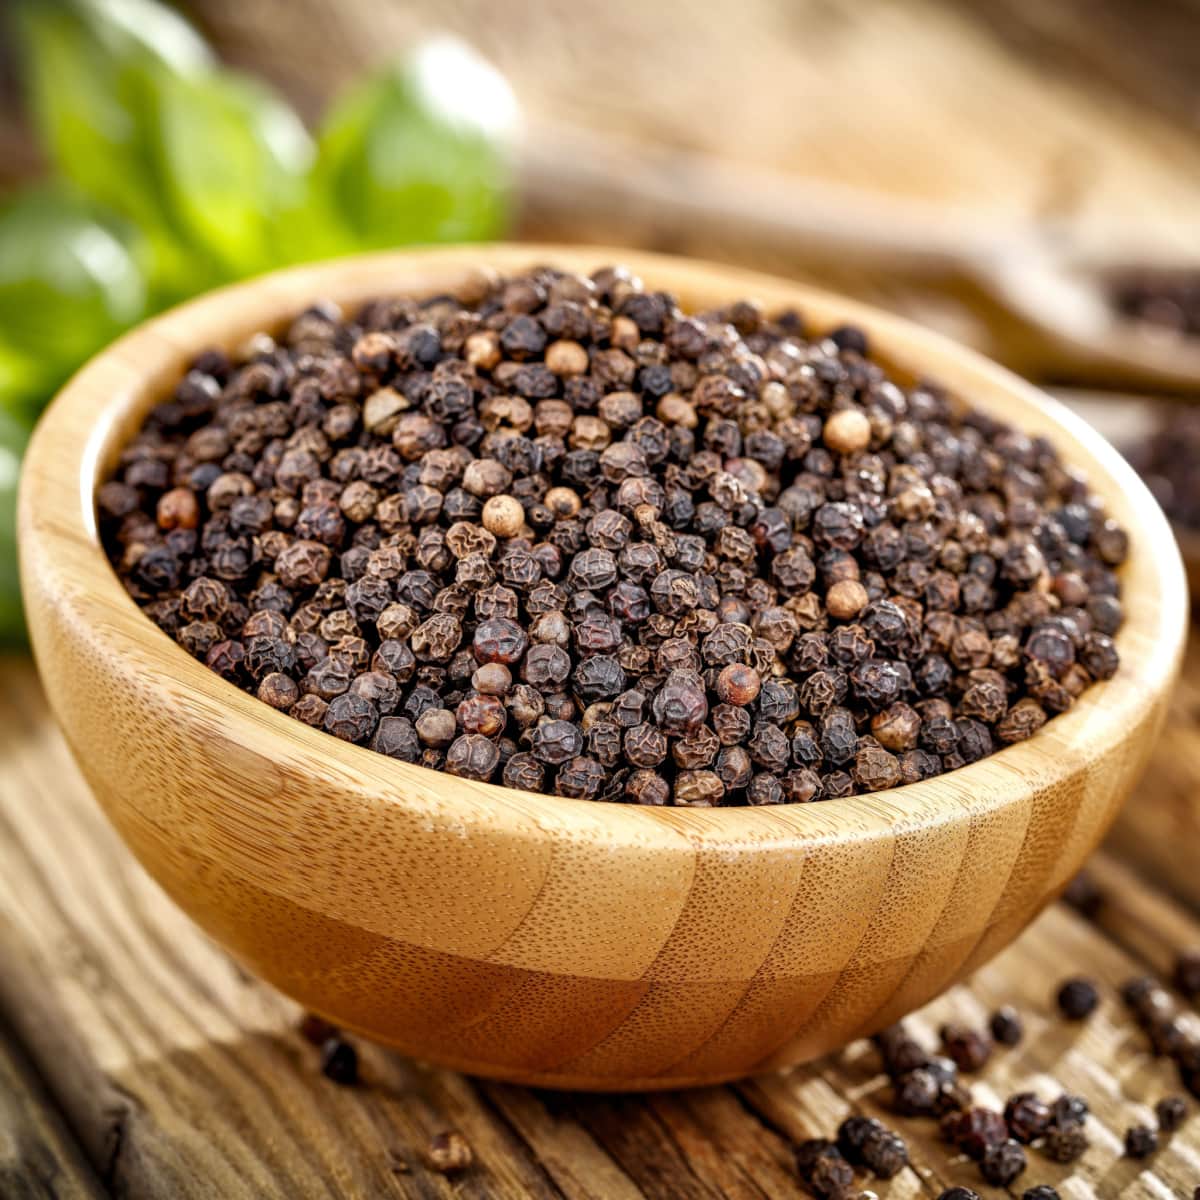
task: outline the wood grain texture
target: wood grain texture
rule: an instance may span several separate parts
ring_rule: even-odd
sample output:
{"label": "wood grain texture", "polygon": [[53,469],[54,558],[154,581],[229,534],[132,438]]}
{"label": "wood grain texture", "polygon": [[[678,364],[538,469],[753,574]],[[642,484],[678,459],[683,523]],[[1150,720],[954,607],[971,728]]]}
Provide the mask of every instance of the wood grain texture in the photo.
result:
{"label": "wood grain texture", "polygon": [[[19,521],[23,574],[35,648],[51,702],[88,781],[121,835],[174,900],[244,963],[308,1007],[415,1055],[475,1073],[565,1087],[646,1088],[704,1083],[807,1060],[904,1014],[988,960],[1063,887],[1106,830],[1149,754],[1178,665],[1187,603],[1181,565],[1164,518],[1132,471],[1090,429],[1031,387],[939,337],[848,301],[767,277],[661,257],[546,247],[489,247],[370,257],[274,275],[185,306],[133,332],[77,375],[44,418],[25,464]],[[796,304],[819,326],[857,320],[899,370],[932,376],[976,405],[1056,442],[1134,536],[1124,579],[1129,617],[1118,638],[1123,668],[1030,741],[933,782],[836,803],[755,810],[653,810],[569,801],[450,779],[343,744],[272,711],[194,662],[141,614],[118,585],[96,541],[91,496],[126,435],[200,346],[235,343],[256,327],[272,327],[318,295],[353,304],[377,293],[446,290],[475,262],[511,271],[544,260],[584,270],[619,258],[693,308],[753,294],[771,308]]]}
{"label": "wood grain texture", "polygon": [[1200,209],[1200,148],[1195,137],[1197,14],[1189,0],[1165,0],[1150,7],[1135,0],[993,0],[975,5],[932,0],[866,0],[850,5],[818,0],[746,0],[736,5],[689,0],[615,0],[588,6],[569,0],[519,0],[500,6],[479,0],[254,0],[191,0],[188,8],[224,55],[241,66],[263,72],[298,102],[310,118],[363,71],[386,62],[422,33],[449,29],[480,47],[509,77],[533,123],[549,119],[588,131],[628,135],[644,144],[708,152],[734,165],[769,166],[800,177],[969,213],[1005,224],[1052,217],[1102,246],[1117,240],[1159,243],[1194,255]]}
{"label": "wood grain texture", "polygon": [[99,1200],[105,1194],[78,1146],[66,1128],[61,1115],[4,1022],[0,1020],[0,1195],[7,1200]]}
{"label": "wood grain texture", "polygon": [[[318,1075],[315,1052],[295,1032],[296,1009],[275,991],[247,977],[189,921],[139,868],[97,808],[53,723],[30,664],[11,659],[0,668],[0,1009],[85,1147],[108,1193],[131,1200],[290,1200],[313,1197],[503,1200],[622,1200],[736,1197],[740,1200],[795,1200],[803,1194],[791,1169],[791,1141],[830,1133],[850,1110],[882,1117],[908,1140],[913,1166],[877,1192],[891,1200],[929,1200],[950,1184],[978,1185],[977,1169],[939,1142],[933,1122],[894,1118],[874,1052],[860,1041],[818,1063],[724,1087],[642,1096],[541,1092],[429,1069],[362,1042],[363,1084],[341,1090]],[[974,1085],[981,1100],[996,1102],[1014,1088],[1033,1087],[1048,1100],[1069,1086],[1092,1099],[1091,1151],[1068,1169],[1035,1155],[1016,1189],[1053,1182],[1067,1200],[1159,1200],[1187,1196],[1200,1174],[1200,1116],[1194,1116],[1157,1157],[1137,1167],[1120,1157],[1122,1130],[1177,1086],[1168,1063],[1152,1059],[1110,989],[1137,970],[1166,970],[1177,947],[1200,942],[1200,922],[1107,855],[1091,868],[1108,897],[1095,925],[1056,905],[971,980],[915,1014],[912,1027],[932,1046],[940,1023],[953,1017],[978,1022],[1001,1002],[1019,1006],[1028,1034],[1016,1051],[1000,1051]],[[1105,999],[1097,1016],[1083,1026],[1064,1025],[1053,1013],[1052,995],[1060,978],[1077,973],[1100,975]],[[445,1129],[460,1129],[472,1146],[476,1162],[464,1175],[448,1180],[424,1164],[428,1136]]]}

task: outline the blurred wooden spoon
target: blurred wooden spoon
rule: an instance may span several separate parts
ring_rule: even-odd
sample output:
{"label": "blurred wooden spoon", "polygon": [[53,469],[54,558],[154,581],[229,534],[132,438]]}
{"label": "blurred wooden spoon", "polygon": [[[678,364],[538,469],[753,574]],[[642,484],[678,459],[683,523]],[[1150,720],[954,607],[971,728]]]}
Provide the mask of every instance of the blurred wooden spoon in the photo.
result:
{"label": "blurred wooden spoon", "polygon": [[[537,126],[523,144],[520,172],[526,225],[540,237],[561,236],[620,244],[635,243],[812,277],[845,289],[849,275],[877,301],[918,308],[926,321],[945,325],[946,307],[937,308],[938,296],[956,301],[952,331],[1023,371],[1058,378],[1161,391],[1200,393],[1200,338],[1189,338],[1126,318],[1111,302],[1110,291],[1116,279],[1150,265],[1131,253],[1084,253],[1061,222],[1002,227],[970,214],[807,179],[689,151],[554,126]],[[963,322],[976,324],[974,337]]]}

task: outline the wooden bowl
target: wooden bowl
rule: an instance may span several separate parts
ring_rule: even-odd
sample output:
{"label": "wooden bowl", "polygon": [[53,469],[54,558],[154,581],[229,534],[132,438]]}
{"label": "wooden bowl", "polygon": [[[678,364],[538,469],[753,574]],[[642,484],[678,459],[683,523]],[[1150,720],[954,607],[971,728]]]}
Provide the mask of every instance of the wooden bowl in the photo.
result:
{"label": "wooden bowl", "polygon": [[[1180,657],[1187,604],[1178,550],[1158,506],[1119,456],[1078,418],[1013,376],[940,337],[869,308],[781,280],[701,263],[609,249],[498,245],[382,255],[289,271],[215,293],[147,323],[96,358],[66,387],[40,423],[25,463],[19,514],[23,580],[33,642],[48,695],[83,772],[127,844],[171,896],[238,959],[309,1009],[415,1056],[474,1073],[549,1086],[615,1090],[702,1084],[801,1062],[894,1021],[989,959],[1062,889],[1104,833],[1141,770],[1159,728]],[[541,796],[448,777],[349,745],[276,712],[195,662],[140,612],[118,583],[98,542],[92,495],[152,403],[169,391],[188,358],[207,344],[236,345],[253,330],[275,327],[319,296],[352,305],[379,294],[446,291],[478,263],[511,272],[539,262],[585,271],[618,260],[693,308],[753,295],[771,308],[796,305],[819,327],[857,321],[896,368],[927,375],[1028,432],[1049,435],[1132,533],[1119,672],[1028,741],[928,783],[832,803],[710,810],[652,809]]]}

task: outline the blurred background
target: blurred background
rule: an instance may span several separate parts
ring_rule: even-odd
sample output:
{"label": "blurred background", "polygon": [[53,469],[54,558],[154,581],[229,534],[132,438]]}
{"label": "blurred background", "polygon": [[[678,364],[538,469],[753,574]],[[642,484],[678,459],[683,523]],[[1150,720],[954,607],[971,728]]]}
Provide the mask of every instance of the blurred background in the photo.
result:
{"label": "blurred background", "polygon": [[5,0],[0,12],[0,632],[19,639],[11,511],[17,461],[30,424],[55,388],[92,353],[143,316],[217,284],[292,262],[384,246],[506,237],[615,243],[746,263],[863,297],[951,333],[1059,392],[1132,453],[1181,528],[1200,523],[1200,428],[1177,399],[1200,394],[1200,12],[1196,0],[990,0],[974,4],[932,0],[745,0],[741,3],[538,0],[237,0]]}

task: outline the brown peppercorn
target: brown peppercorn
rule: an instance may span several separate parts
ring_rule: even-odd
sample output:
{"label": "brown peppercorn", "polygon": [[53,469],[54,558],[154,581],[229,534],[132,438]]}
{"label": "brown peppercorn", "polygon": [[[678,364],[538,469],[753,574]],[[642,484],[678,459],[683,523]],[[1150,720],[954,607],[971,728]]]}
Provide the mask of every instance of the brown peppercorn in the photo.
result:
{"label": "brown peppercorn", "polygon": [[676,776],[673,793],[676,804],[693,807],[711,807],[720,803],[725,791],[724,785],[717,773],[707,770],[683,770]]}
{"label": "brown peppercorn", "polygon": [[525,513],[520,501],[509,495],[497,495],[489,498],[483,506],[482,517],[484,527],[498,538],[513,538],[520,532],[525,522]]}
{"label": "brown peppercorn", "polygon": [[858,453],[866,449],[870,443],[872,433],[870,420],[861,410],[846,408],[833,413],[826,419],[822,431],[822,439],[826,447],[834,453],[846,456]]}
{"label": "brown peppercorn", "polygon": [[839,620],[853,620],[865,608],[869,601],[868,590],[856,579],[844,579],[832,584],[826,595],[826,607],[830,615]]}
{"label": "brown peppercorn", "polygon": [[485,663],[478,667],[471,676],[472,687],[481,694],[492,696],[505,696],[512,687],[512,676],[507,667],[499,663]]}
{"label": "brown peppercorn", "polygon": [[459,703],[455,714],[458,726],[467,733],[483,735],[490,738],[498,737],[503,730],[507,719],[507,713],[502,701],[494,696],[482,695],[474,695],[466,698]]}
{"label": "brown peppercorn", "polygon": [[449,745],[456,735],[457,723],[454,714],[443,708],[433,707],[427,709],[418,716],[415,723],[416,733],[424,744],[438,748],[443,748]]}
{"label": "brown peppercorn", "polygon": [[1069,1163],[1075,1161],[1085,1153],[1090,1143],[1083,1129],[1078,1126],[1070,1126],[1066,1128],[1051,1127],[1042,1142],[1040,1147],[1043,1153],[1052,1160],[1059,1163]]}
{"label": "brown peppercorn", "polygon": [[992,1053],[992,1044],[989,1038],[977,1030],[960,1024],[949,1024],[942,1027],[940,1035],[944,1053],[953,1060],[959,1070],[966,1072],[978,1071],[986,1064]]}
{"label": "brown peppercorn", "polygon": [[166,492],[159,498],[156,508],[156,518],[159,528],[165,531],[180,529],[190,530],[196,528],[199,520],[199,508],[194,492],[187,487],[177,487]]}
{"label": "brown peppercorn", "polygon": [[1004,1115],[1011,1134],[1019,1142],[1026,1144],[1033,1142],[1044,1135],[1050,1127],[1052,1120],[1052,1113],[1050,1107],[1031,1092],[1021,1092],[1011,1096],[1007,1102]]}
{"label": "brown peppercorn", "polygon": [[879,1126],[868,1131],[862,1143],[861,1150],[862,1161],[878,1179],[889,1180],[893,1178],[910,1163],[906,1142],[895,1132]]}
{"label": "brown peppercorn", "polygon": [[548,490],[544,498],[544,502],[549,510],[557,517],[561,519],[570,519],[580,512],[582,503],[577,492],[568,487],[553,487]]}
{"label": "brown peppercorn", "polygon": [[749,705],[757,699],[761,688],[761,680],[758,674],[753,668],[740,663],[731,663],[721,669],[716,682],[716,692],[722,702],[738,706]]}
{"label": "brown peppercorn", "polygon": [[555,375],[562,377],[569,377],[582,375],[587,371],[589,364],[588,352],[580,343],[569,339],[560,339],[548,345],[545,350],[544,359],[547,369]]}
{"label": "brown peppercorn", "polygon": [[265,675],[259,685],[256,693],[259,698],[274,708],[287,711],[299,698],[300,694],[298,685],[292,678],[278,671]]}
{"label": "brown peppercorn", "polygon": [[921,719],[914,709],[901,700],[874,715],[871,722],[871,733],[884,749],[894,752],[901,752],[915,748],[921,725]]}
{"label": "brown peppercorn", "polygon": [[1008,1127],[1001,1113],[982,1107],[974,1107],[944,1118],[941,1128],[943,1135],[953,1142],[966,1154],[977,1161],[982,1159],[989,1149],[1000,1145],[1009,1139]]}

